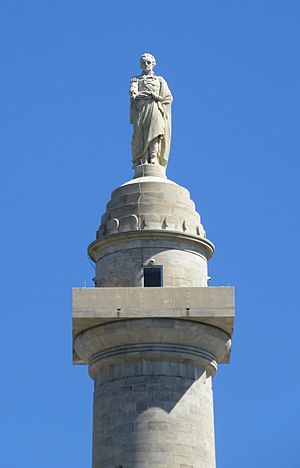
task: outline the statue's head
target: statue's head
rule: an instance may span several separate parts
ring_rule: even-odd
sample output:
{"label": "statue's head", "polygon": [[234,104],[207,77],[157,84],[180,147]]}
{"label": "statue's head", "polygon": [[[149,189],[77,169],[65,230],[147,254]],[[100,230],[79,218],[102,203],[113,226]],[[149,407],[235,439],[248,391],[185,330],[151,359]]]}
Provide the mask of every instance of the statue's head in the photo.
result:
{"label": "statue's head", "polygon": [[143,53],[140,59],[140,65],[143,71],[148,73],[153,70],[154,66],[155,68],[156,62],[155,57],[149,53]]}

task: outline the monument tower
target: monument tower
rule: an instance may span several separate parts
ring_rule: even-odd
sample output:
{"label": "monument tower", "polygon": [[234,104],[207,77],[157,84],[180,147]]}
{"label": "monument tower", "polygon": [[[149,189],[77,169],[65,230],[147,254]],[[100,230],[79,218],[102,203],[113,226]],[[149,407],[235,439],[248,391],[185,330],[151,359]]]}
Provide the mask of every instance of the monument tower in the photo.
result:
{"label": "monument tower", "polygon": [[143,54],[140,61],[142,74],[132,78],[130,85],[130,118],[133,125],[132,150],[134,177],[113,191],[94,241],[90,245],[88,251],[96,266],[95,288],[73,289],[73,359],[75,364],[87,364],[94,384],[93,437],[93,468],[211,468],[216,467],[214,433],[212,379],[217,370],[217,363],[229,363],[234,314],[234,293],[232,287],[208,287],[207,263],[214,251],[214,246],[207,238],[194,204],[187,189],[166,178],[171,136],[171,112],[172,96],[165,79],[154,74],[155,58],[150,54]]}

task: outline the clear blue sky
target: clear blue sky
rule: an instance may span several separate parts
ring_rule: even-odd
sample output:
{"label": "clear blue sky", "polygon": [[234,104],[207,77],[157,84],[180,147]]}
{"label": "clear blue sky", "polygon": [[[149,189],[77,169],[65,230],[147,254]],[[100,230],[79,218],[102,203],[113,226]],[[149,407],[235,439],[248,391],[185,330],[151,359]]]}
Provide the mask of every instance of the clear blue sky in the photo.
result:
{"label": "clear blue sky", "polygon": [[295,438],[299,427],[299,380],[297,376],[299,327],[299,136],[299,44],[300,4],[298,0],[217,0],[157,1],[1,0],[0,5],[0,74],[1,232],[1,443],[0,464],[2,468],[83,468],[91,466],[92,404],[92,384],[85,367],[71,367],[71,287],[92,286],[93,270],[86,256],[87,244],[92,241],[111,191],[131,177],[128,85],[130,76],[139,72],[138,62],[141,52],[150,51],[158,58],[156,72],[166,78],[174,96],[173,115],[173,136],[168,176],[189,189],[200,213],[208,236],[216,245],[215,255],[210,264],[212,285],[236,285],[237,313],[231,364],[219,368],[214,384],[216,441],[218,468],[292,468],[300,457]]}

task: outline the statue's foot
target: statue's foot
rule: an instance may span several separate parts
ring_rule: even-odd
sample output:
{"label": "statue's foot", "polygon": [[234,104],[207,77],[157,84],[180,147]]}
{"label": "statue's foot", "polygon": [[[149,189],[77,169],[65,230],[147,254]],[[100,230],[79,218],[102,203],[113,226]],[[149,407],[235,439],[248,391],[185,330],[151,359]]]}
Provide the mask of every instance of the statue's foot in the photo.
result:
{"label": "statue's foot", "polygon": [[152,164],[158,164],[158,160],[156,156],[153,156],[153,157],[149,159],[149,163]]}

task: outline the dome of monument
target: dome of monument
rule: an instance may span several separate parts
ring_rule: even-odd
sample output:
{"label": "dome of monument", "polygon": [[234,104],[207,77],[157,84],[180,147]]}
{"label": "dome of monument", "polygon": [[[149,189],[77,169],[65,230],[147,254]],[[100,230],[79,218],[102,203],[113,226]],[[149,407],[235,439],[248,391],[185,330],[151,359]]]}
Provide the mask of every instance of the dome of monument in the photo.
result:
{"label": "dome of monument", "polygon": [[169,230],[194,235],[205,239],[205,232],[200,220],[200,216],[195,209],[195,205],[191,199],[188,190],[173,182],[167,179],[155,177],[142,177],[140,178],[132,179],[113,191],[111,201],[107,204],[106,211],[102,217],[100,227],[98,233],[98,239],[111,234],[139,230]]}
{"label": "dome of monument", "polygon": [[89,255],[96,264],[96,286],[142,286],[142,277],[141,268],[151,261],[164,268],[164,285],[201,286],[207,285],[207,262],[214,250],[213,244],[207,240],[204,229],[188,190],[163,176],[150,175],[141,177],[136,176],[113,191],[111,198],[102,217],[96,240],[89,247]]}

